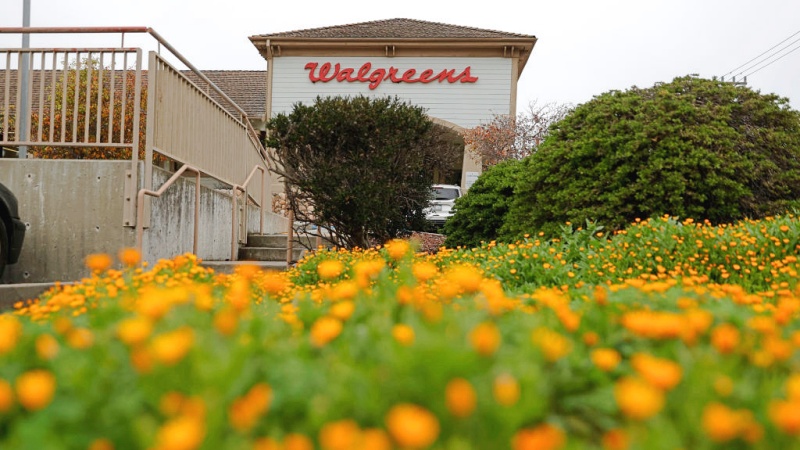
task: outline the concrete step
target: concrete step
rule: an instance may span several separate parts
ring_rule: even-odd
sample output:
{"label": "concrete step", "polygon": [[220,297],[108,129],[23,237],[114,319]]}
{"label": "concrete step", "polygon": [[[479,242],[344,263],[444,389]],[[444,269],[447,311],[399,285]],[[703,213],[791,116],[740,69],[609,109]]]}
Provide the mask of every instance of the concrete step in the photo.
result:
{"label": "concrete step", "polygon": [[[249,234],[247,240],[247,247],[259,247],[282,248],[286,248],[287,242],[287,234]],[[293,246],[298,247],[296,246],[314,249],[317,245],[316,237],[304,235],[305,236],[294,236],[293,240],[294,242]],[[327,241],[323,240],[322,245],[328,245]]]}
{"label": "concrete step", "polygon": [[285,260],[283,261],[202,261],[200,265],[203,267],[212,269],[216,273],[231,274],[235,272],[236,268],[246,265],[259,267],[261,269],[267,271],[283,271],[287,269],[287,266]]}
{"label": "concrete step", "polygon": [[[238,258],[241,261],[285,261],[287,256],[287,248],[263,247],[239,247]],[[301,247],[293,247],[292,254],[292,259],[295,261],[299,260],[303,255],[305,249]]]}

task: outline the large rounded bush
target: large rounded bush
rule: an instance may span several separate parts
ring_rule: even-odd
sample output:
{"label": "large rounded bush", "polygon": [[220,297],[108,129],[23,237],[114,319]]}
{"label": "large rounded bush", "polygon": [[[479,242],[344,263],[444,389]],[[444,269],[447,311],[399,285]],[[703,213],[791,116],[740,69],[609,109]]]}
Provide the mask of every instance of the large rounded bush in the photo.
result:
{"label": "large rounded bush", "polygon": [[746,87],[694,77],[682,77],[665,84],[605,93],[578,107],[555,127],[536,153],[524,161],[513,204],[501,232],[503,238],[510,239],[533,229],[554,233],[567,221],[578,224],[594,219],[609,229],[618,229],[638,218],[664,214],[722,223],[744,218],[758,218],[778,213],[797,206],[800,198],[800,113],[788,107],[788,100],[772,94],[763,95]]}
{"label": "large rounded bush", "polygon": [[445,223],[444,232],[447,237],[444,246],[451,247],[462,246],[471,247],[478,246],[483,241],[490,241],[497,238],[498,232],[504,221],[512,199],[516,178],[522,163],[518,160],[508,160],[491,167],[478,178],[465,195],[457,199],[455,203],[455,214]]}

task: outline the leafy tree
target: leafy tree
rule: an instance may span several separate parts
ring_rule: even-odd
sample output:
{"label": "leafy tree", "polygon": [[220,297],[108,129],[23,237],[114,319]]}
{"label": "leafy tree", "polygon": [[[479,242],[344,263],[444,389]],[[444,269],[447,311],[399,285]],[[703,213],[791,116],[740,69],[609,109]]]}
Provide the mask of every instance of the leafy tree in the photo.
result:
{"label": "leafy tree", "polygon": [[367,247],[395,237],[408,230],[421,229],[424,225],[423,211],[430,198],[434,170],[447,171],[451,166],[452,155],[461,155],[463,142],[453,140],[442,128],[435,126],[423,109],[393,98],[370,99],[366,96],[317,98],[313,105],[295,104],[291,113],[278,115],[267,123],[268,146],[274,148],[275,170],[285,181],[289,206],[298,221],[312,223],[329,230],[334,244],[343,247]]}
{"label": "leafy tree", "polygon": [[479,246],[481,242],[495,240],[498,236],[498,232],[504,222],[513,198],[514,189],[518,175],[522,166],[522,162],[514,159],[498,163],[481,174],[465,195],[457,199],[455,203],[455,214],[445,223],[444,230],[446,237],[445,246],[453,248],[459,246],[472,247]]}
{"label": "leafy tree", "polygon": [[531,154],[540,144],[548,134],[551,126],[561,120],[570,111],[571,106],[565,104],[549,103],[541,105],[534,101],[529,104],[527,112],[520,113],[515,117],[511,115],[495,115],[490,122],[464,131],[463,135],[465,142],[472,150],[472,157],[483,164],[484,169],[505,160],[512,159],[521,159]]}
{"label": "leafy tree", "polygon": [[[52,126],[53,141],[60,141],[132,143],[135,106],[135,72],[131,70],[123,72],[118,69],[114,72],[113,88],[110,68],[104,67],[101,81],[99,61],[86,59],[78,63],[73,63],[67,71],[61,71],[54,84],[45,88],[47,94],[41,110],[34,110],[31,116],[30,132],[31,140],[37,140],[40,128],[44,140],[48,140]],[[33,146],[28,151],[32,157],[44,159],[131,159],[130,148],[92,147]],[[143,83],[140,101],[139,156],[144,157],[147,104],[147,83]],[[16,115],[10,115],[9,120],[12,130]],[[51,102],[54,107],[51,111]]]}
{"label": "leafy tree", "polygon": [[538,151],[526,160],[515,193],[515,199],[501,233],[507,240],[536,228],[553,235],[566,221],[581,225],[587,220],[596,220],[608,229],[618,229],[635,220],[663,214],[722,223],[744,218],[759,218],[778,213],[798,204],[800,197],[800,112],[790,109],[787,99],[771,94],[763,95],[746,87],[694,77],[682,77],[651,87],[607,92],[580,106],[555,126]]}

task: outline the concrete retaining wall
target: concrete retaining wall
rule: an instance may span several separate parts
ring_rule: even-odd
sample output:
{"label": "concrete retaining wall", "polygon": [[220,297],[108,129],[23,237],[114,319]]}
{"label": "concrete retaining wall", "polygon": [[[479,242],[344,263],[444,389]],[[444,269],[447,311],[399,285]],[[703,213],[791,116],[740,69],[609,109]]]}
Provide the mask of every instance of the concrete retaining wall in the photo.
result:
{"label": "concrete retaining wall", "polygon": [[[87,254],[104,252],[114,255],[122,248],[135,246],[135,229],[123,226],[123,195],[125,171],[130,168],[130,161],[35,160],[0,159],[0,181],[12,190],[19,200],[21,216],[28,226],[20,260],[17,264],[8,266],[0,283],[33,283],[57,281],[76,281],[90,274],[82,262]],[[150,227],[145,230],[143,250],[144,258],[151,262],[192,251],[194,216],[194,176],[181,180],[158,199],[152,199]],[[201,189],[201,202],[198,256],[206,260],[225,260],[231,257],[231,196],[227,193],[203,185]],[[286,218],[267,213],[264,232],[280,232],[286,229]],[[259,209],[249,207],[247,228],[251,233],[259,230]],[[166,170],[154,169],[154,188],[158,188],[171,175]]]}

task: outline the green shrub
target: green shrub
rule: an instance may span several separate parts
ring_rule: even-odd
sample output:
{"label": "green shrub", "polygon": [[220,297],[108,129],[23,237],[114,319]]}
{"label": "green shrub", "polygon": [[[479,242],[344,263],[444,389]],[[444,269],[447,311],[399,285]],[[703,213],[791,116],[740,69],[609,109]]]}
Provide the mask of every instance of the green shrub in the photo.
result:
{"label": "green shrub", "polygon": [[783,212],[799,203],[800,195],[800,113],[788,107],[788,100],[772,94],[764,95],[745,87],[714,80],[685,77],[644,89],[636,88],[605,93],[578,107],[554,128],[537,153],[526,159],[515,193],[515,198],[501,232],[503,239],[510,240],[529,230],[541,230],[553,236],[565,222],[581,224],[594,219],[610,230],[620,229],[637,218],[644,218],[666,214],[723,224],[742,218],[759,218]]}
{"label": "green shrub", "polygon": [[447,237],[444,246],[451,247],[461,246],[472,247],[480,245],[482,241],[490,241],[497,238],[497,232],[503,224],[513,196],[515,181],[522,163],[518,160],[508,160],[491,167],[479,177],[466,194],[455,201],[455,214],[445,223],[444,232]]}

